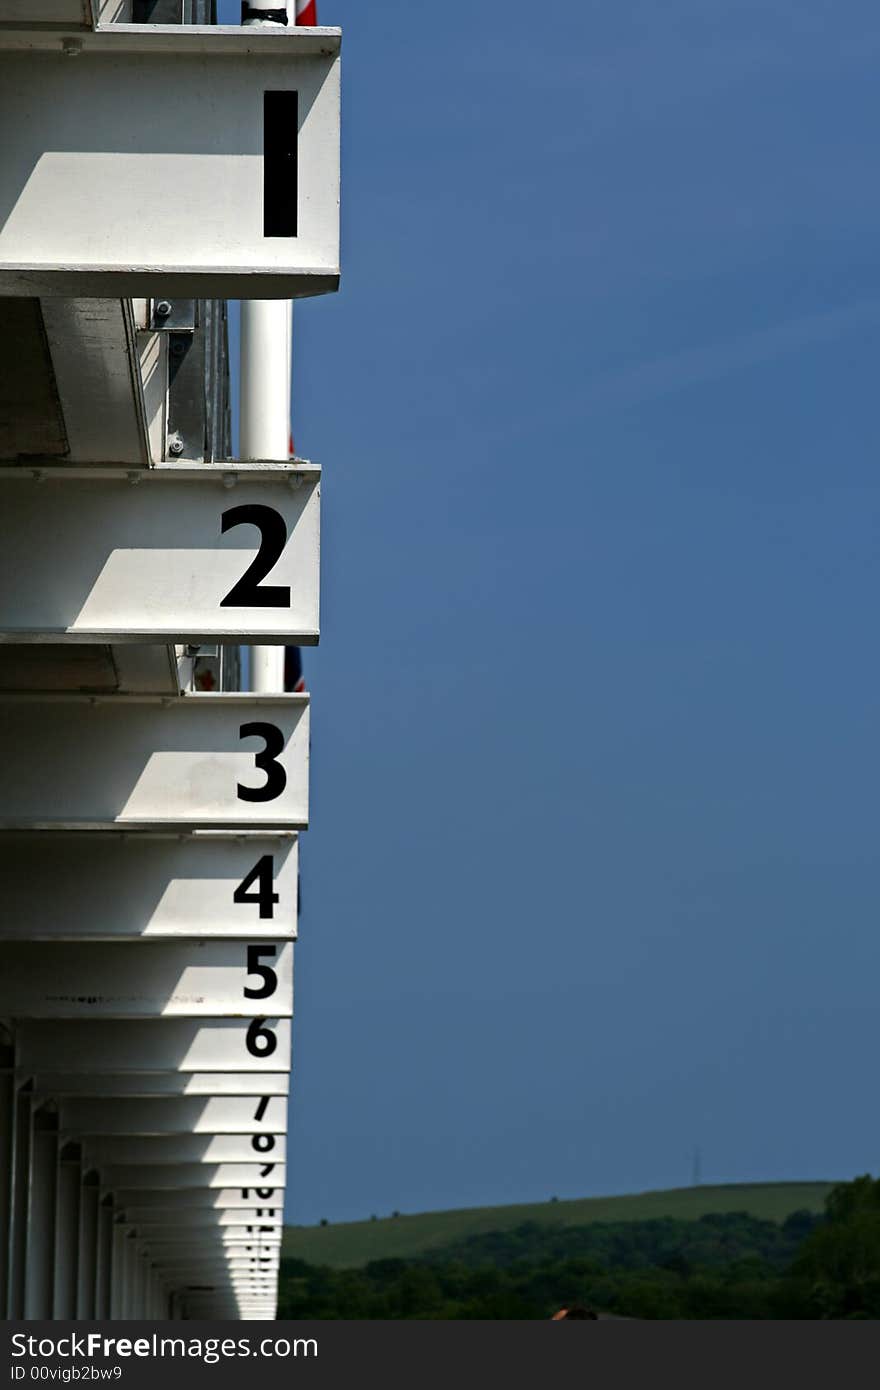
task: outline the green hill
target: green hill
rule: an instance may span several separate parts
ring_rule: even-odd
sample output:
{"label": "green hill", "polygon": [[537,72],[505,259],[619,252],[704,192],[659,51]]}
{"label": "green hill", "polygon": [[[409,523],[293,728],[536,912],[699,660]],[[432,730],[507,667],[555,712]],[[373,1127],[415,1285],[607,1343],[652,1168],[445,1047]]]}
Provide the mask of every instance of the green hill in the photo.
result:
{"label": "green hill", "polygon": [[708,1214],[746,1212],[754,1217],[781,1222],[796,1210],[821,1211],[832,1182],[805,1182],[703,1186],[614,1197],[434,1212],[318,1227],[294,1227],[285,1229],[282,1255],[333,1268],[354,1268],[384,1258],[413,1258],[479,1234],[513,1229],[528,1221],[557,1227],[581,1226],[594,1222],[624,1222],[669,1217],[692,1221]]}

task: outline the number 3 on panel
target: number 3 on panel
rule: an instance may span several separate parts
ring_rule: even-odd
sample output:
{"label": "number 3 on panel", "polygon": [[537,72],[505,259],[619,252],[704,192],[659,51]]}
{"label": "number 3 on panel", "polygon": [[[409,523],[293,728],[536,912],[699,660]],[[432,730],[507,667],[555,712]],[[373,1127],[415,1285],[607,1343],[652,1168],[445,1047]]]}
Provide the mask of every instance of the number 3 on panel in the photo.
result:
{"label": "number 3 on panel", "polygon": [[238,799],[249,802],[267,802],[277,799],[284,792],[287,782],[287,772],[278,759],[284,751],[285,741],[281,730],[269,723],[253,722],[240,726],[240,738],[259,737],[264,739],[265,748],[255,755],[255,766],[266,774],[266,780],[262,787],[251,788],[238,783],[237,788]]}

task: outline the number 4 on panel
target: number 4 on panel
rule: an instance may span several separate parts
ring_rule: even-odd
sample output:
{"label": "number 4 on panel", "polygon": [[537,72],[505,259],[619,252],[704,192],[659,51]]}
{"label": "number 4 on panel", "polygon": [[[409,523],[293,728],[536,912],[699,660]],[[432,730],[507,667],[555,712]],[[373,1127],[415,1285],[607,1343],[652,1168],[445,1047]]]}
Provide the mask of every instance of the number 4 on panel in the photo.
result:
{"label": "number 4 on panel", "polygon": [[[264,855],[234,891],[233,900],[236,904],[255,904],[259,906],[259,915],[261,920],[274,920],[274,905],[280,902],[280,895],[274,891],[274,856]],[[256,892],[249,891],[254,884],[258,885]]]}

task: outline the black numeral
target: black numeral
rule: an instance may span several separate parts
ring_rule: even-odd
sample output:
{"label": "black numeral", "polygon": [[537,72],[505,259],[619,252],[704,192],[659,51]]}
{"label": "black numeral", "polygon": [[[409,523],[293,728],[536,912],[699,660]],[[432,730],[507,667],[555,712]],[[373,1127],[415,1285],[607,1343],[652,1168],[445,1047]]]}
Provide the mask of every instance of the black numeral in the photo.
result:
{"label": "black numeral", "polygon": [[269,1105],[270,1097],[263,1097],[260,1100],[254,1116],[255,1121],[262,1122]]}
{"label": "black numeral", "polygon": [[240,525],[249,524],[257,527],[261,535],[260,547],[249,568],[221,602],[220,607],[256,607],[289,608],[291,603],[290,586],[261,586],[260,581],[266,577],[280,558],[288,540],[287,526],[282,515],[271,507],[257,504],[236,506],[222,513],[221,530],[223,534]]}
{"label": "black numeral", "polygon": [[259,975],[263,982],[261,986],[255,989],[245,986],[243,992],[245,997],[249,999],[266,999],[275,993],[278,983],[277,973],[269,966],[261,965],[260,956],[269,956],[273,958],[277,955],[277,946],[247,945],[247,975]]}
{"label": "black numeral", "polygon": [[272,90],[264,92],[264,235],[268,237],[296,237],[298,229],[298,147],[299,101],[297,91]]}
{"label": "black numeral", "polygon": [[265,1135],[254,1135],[252,1139],[252,1147],[256,1152],[263,1153],[268,1153],[275,1149],[275,1135],[267,1134]]}
{"label": "black numeral", "polygon": [[277,1048],[277,1035],[265,1026],[266,1018],[256,1018],[251,1021],[247,1031],[246,1040],[247,1051],[253,1056],[260,1058],[265,1058],[273,1055]]}
{"label": "black numeral", "polygon": [[263,751],[254,755],[256,767],[266,773],[266,781],[262,787],[254,789],[238,784],[237,791],[239,799],[248,802],[269,802],[281,796],[287,784],[287,775],[285,769],[277,760],[284,750],[285,745],[283,733],[274,725],[260,722],[254,722],[240,726],[240,738],[259,737],[263,739],[265,744]]}
{"label": "black numeral", "polygon": [[[274,919],[274,905],[280,902],[280,895],[274,891],[274,857],[266,854],[254,867],[236,889],[233,896],[234,902],[238,904],[258,904],[260,909],[260,919]],[[259,889],[255,892],[248,891],[255,882]]]}

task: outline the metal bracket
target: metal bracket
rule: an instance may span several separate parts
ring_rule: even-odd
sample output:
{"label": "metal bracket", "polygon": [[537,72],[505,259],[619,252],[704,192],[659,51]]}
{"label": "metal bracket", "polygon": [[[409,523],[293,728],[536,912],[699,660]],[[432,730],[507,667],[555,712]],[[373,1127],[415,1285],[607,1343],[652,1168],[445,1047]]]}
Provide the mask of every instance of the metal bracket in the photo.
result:
{"label": "metal bracket", "polygon": [[202,334],[175,331],[169,334],[167,444],[166,454],[174,459],[203,460],[205,455],[205,369],[204,338]]}
{"label": "metal bracket", "polygon": [[152,331],[164,331],[176,333],[185,332],[195,333],[197,325],[197,301],[193,299],[169,298],[153,298],[149,302],[149,326]]}
{"label": "metal bracket", "polygon": [[167,344],[168,386],[164,458],[173,461],[209,461],[230,456],[229,425],[228,360],[226,305],[218,300],[196,301],[194,313],[195,328],[172,328],[161,340]]}

